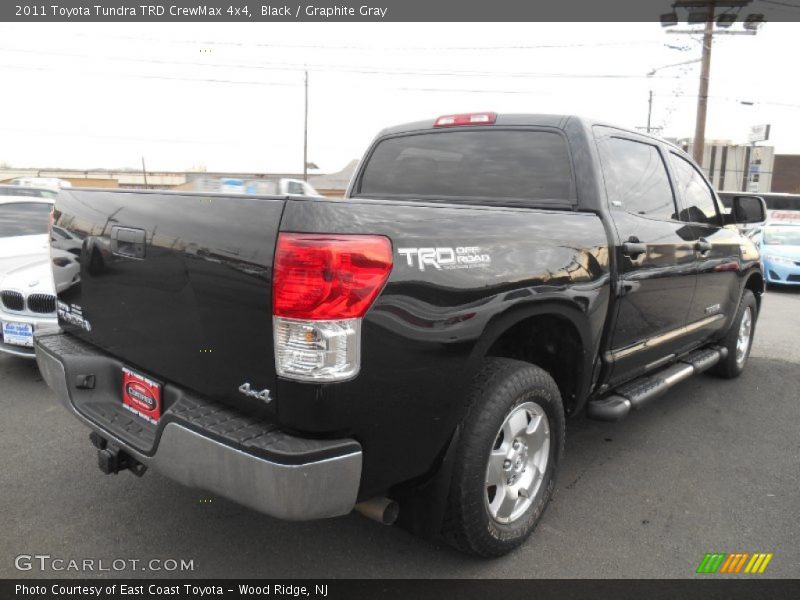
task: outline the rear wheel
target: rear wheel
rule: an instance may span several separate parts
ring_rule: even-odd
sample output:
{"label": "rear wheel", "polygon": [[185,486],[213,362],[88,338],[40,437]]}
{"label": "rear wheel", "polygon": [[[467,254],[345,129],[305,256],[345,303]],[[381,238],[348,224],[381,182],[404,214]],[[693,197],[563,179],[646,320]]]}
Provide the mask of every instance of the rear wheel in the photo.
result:
{"label": "rear wheel", "polygon": [[469,411],[464,421],[457,455],[444,528],[445,538],[461,550],[486,557],[503,555],[521,544],[534,529],[553,493],[555,478],[564,443],[564,414],[559,390],[549,374],[537,366],[511,359],[491,358],[485,362],[472,387]]}
{"label": "rear wheel", "polygon": [[758,311],[758,306],[754,294],[749,290],[745,290],[731,328],[720,344],[728,349],[728,355],[713,368],[712,373],[724,378],[736,378],[743,372],[751,350]]}

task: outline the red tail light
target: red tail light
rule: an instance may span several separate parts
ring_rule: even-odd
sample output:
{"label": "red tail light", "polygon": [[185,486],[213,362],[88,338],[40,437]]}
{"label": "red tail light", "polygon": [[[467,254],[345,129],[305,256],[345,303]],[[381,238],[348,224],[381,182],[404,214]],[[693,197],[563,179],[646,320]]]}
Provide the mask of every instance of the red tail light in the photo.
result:
{"label": "red tail light", "polygon": [[279,233],[274,263],[273,286],[273,314],[277,317],[314,320],[327,320],[359,318],[365,314],[385,284],[392,267],[392,250],[390,240],[384,236],[287,233]]}

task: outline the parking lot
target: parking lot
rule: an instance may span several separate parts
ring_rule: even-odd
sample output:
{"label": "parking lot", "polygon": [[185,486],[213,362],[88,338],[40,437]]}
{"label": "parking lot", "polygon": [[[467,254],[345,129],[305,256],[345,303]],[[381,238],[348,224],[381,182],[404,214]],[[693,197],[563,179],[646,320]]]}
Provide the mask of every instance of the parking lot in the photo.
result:
{"label": "parking lot", "polygon": [[[4,509],[0,514],[0,577],[80,576],[305,577],[691,577],[706,552],[774,552],[766,577],[798,577],[800,567],[800,291],[770,291],[766,294],[750,363],[743,377],[729,382],[702,375],[681,384],[664,397],[620,423],[609,424],[578,418],[568,424],[566,454],[556,496],[530,541],[507,557],[490,561],[472,559],[443,546],[418,539],[398,528],[387,528],[354,514],[346,518],[306,523],[281,522],[169,481],[151,470],[140,480],[127,473],[108,477],[99,472],[87,429],[60,407],[31,362],[0,356],[0,456],[0,489]],[[66,559],[192,559],[193,572],[63,572],[17,571],[13,559],[20,554],[45,554]]]}

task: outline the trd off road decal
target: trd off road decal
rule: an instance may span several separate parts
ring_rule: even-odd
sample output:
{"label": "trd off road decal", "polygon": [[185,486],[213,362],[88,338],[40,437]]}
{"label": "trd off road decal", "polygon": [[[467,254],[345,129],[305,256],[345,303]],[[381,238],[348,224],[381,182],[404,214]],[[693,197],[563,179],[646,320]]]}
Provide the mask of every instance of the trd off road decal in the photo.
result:
{"label": "trd off road decal", "polygon": [[417,266],[420,271],[425,271],[427,266],[438,270],[467,269],[491,266],[491,258],[489,254],[481,251],[481,247],[473,246],[459,246],[457,247],[398,248],[398,253],[405,258],[409,267]]}

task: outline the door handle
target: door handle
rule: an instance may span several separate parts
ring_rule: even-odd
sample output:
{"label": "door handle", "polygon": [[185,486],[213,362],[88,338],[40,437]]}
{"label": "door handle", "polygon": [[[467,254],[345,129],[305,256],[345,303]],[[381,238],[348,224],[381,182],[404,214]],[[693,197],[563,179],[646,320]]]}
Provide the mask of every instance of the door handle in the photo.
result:
{"label": "door handle", "polygon": [[695,244],[694,248],[700,255],[705,256],[710,252],[712,248],[712,244],[703,238],[700,238]]}
{"label": "door handle", "polygon": [[647,244],[636,241],[627,241],[622,244],[622,253],[627,256],[633,259],[639,258],[638,257],[643,254],[646,254],[647,250]]}
{"label": "door handle", "polygon": [[111,231],[110,241],[111,251],[114,255],[128,258],[145,259],[146,232],[142,229],[114,226]]}

